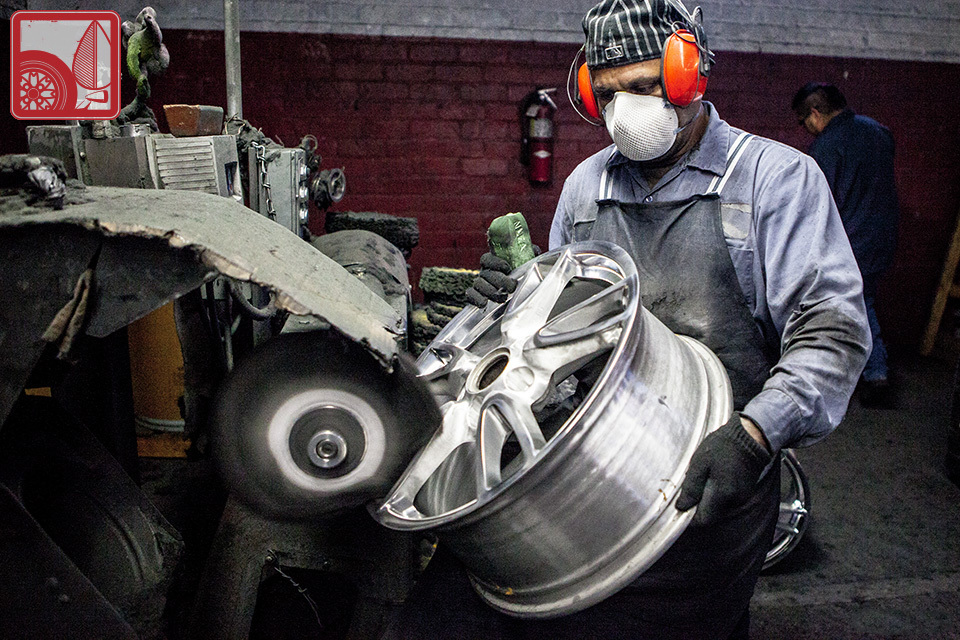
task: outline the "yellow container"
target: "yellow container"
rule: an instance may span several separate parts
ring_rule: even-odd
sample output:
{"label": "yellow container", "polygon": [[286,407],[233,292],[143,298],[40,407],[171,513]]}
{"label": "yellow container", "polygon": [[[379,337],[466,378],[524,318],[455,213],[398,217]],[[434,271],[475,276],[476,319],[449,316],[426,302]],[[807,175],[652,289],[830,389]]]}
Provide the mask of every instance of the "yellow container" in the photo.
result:
{"label": "yellow container", "polygon": [[137,426],[156,431],[183,431],[184,422],[180,409],[180,400],[184,393],[184,366],[181,347],[176,329],[172,303],[169,303],[128,326],[128,335],[134,407]]}

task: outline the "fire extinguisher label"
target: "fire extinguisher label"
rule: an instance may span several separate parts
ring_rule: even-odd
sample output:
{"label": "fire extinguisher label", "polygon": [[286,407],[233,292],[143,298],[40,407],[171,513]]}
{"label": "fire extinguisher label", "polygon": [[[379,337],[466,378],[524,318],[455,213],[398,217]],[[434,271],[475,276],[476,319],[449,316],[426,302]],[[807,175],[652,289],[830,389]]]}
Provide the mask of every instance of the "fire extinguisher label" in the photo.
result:
{"label": "fire extinguisher label", "polygon": [[551,138],[553,135],[553,120],[546,118],[531,119],[530,132],[530,138]]}
{"label": "fire extinguisher label", "polygon": [[536,159],[544,160],[548,158],[552,155],[549,151],[545,150],[538,150],[532,154]]}

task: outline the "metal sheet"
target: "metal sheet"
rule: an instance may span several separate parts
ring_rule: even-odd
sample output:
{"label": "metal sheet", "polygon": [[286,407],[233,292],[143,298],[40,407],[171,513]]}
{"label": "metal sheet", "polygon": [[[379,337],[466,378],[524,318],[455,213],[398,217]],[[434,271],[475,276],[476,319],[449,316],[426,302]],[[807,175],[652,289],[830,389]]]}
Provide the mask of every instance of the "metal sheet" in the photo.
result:
{"label": "metal sheet", "polygon": [[365,346],[389,371],[397,354],[403,319],[386,303],[336,263],[286,229],[234,201],[209,194],[182,191],[89,187],[60,211],[29,207],[0,215],[0,255],[7,257],[0,278],[1,289],[13,297],[0,315],[0,372],[4,373],[0,393],[0,421],[4,418],[44,345],[39,339],[54,315],[70,298],[77,278],[100,247],[88,333],[104,336],[219,274],[250,281],[276,292],[278,307],[294,315],[313,316],[328,323],[346,337]]}

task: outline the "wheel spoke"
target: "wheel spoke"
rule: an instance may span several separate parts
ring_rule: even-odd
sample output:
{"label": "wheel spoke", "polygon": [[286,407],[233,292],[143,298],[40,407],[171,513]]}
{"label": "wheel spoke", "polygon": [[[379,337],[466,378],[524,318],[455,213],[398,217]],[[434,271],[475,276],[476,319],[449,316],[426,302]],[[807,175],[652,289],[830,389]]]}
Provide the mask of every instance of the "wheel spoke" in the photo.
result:
{"label": "wheel spoke", "polygon": [[619,340],[623,323],[629,316],[629,310],[625,310],[624,300],[628,290],[625,286],[616,285],[598,293],[553,319],[537,333],[532,345],[525,349],[524,357],[536,370],[545,372],[555,381],[562,380],[586,363],[613,348]]}
{"label": "wheel spoke", "polygon": [[626,303],[628,291],[626,280],[606,288],[549,321],[536,335],[537,346],[544,346],[577,340],[586,335],[597,333],[616,325],[622,324],[629,316]]}
{"label": "wheel spoke", "polygon": [[621,329],[615,326],[595,334],[586,335],[578,340],[546,347],[538,348],[534,347],[525,351],[524,356],[527,362],[536,370],[557,383],[578,370],[584,365],[612,349],[617,343],[620,337]]}
{"label": "wheel spoke", "polygon": [[503,394],[499,394],[489,399],[483,411],[484,415],[494,409],[502,420],[507,431],[511,432],[516,436],[524,456],[528,461],[532,461],[546,444],[543,434],[531,408],[527,403],[515,397]]}
{"label": "wheel spoke", "polygon": [[502,332],[509,342],[524,341],[535,334],[547,321],[565,287],[576,274],[578,269],[578,264],[572,252],[568,249],[561,253],[556,262],[541,280],[529,278],[537,273],[535,269],[530,270],[507,305],[501,327]]}
{"label": "wheel spoke", "polygon": [[504,307],[501,306],[496,308],[493,312],[480,319],[480,321],[466,333],[464,337],[459,341],[465,350],[473,347],[477,341],[493,329],[500,320],[503,315]]}
{"label": "wheel spoke", "polygon": [[461,445],[473,442],[475,437],[469,406],[456,403],[449,403],[440,428],[412,461],[394,489],[384,507],[410,518],[416,519],[420,514],[414,504],[417,495],[424,485],[443,463],[447,461]]}
{"label": "wheel spoke", "polygon": [[503,419],[500,413],[491,407],[481,413],[479,436],[480,447],[479,451],[480,461],[478,468],[480,476],[478,481],[481,491],[487,492],[501,483],[501,457],[504,444],[510,434],[509,428]]}

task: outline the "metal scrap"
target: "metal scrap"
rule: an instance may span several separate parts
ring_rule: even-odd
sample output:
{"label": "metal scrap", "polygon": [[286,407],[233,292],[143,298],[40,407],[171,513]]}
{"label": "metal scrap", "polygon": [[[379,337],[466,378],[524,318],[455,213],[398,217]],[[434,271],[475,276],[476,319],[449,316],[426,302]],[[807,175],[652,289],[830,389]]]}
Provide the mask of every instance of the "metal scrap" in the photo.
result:
{"label": "metal scrap", "polygon": [[[53,323],[59,312],[82,323],[82,333],[97,337],[105,336],[220,275],[253,283],[273,293],[278,310],[313,320],[364,346],[389,373],[401,349],[403,320],[394,309],[356,278],[292,232],[228,198],[188,191],[92,187],[67,190],[65,207],[59,211],[32,203],[22,189],[0,191],[0,253],[6,261],[0,275],[0,287],[21,301],[0,315],[0,422],[6,416],[46,343],[40,337],[48,329],[63,340],[70,332],[70,321]],[[77,281],[97,257],[85,312],[79,314],[80,298],[74,302]]]}
{"label": "metal scrap", "polygon": [[22,190],[34,195],[31,204],[41,201],[57,209],[62,208],[66,191],[65,183],[67,175],[62,161],[53,157],[24,154],[14,154],[0,157],[0,188]]}

